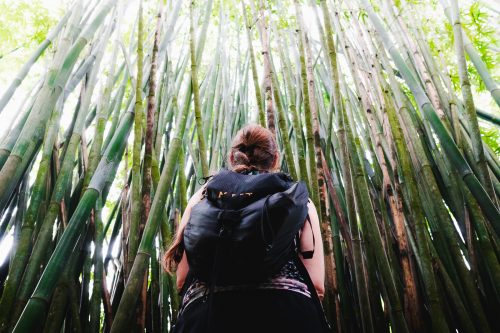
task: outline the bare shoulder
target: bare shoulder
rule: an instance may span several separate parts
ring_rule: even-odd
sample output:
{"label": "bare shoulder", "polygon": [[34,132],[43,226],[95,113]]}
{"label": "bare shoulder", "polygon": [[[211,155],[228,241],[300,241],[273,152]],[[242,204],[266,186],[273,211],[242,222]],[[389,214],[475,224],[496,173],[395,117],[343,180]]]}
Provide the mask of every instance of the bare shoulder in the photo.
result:
{"label": "bare shoulder", "polygon": [[310,197],[308,200],[308,203],[307,204],[309,211],[316,211],[316,205],[315,207],[314,203]]}
{"label": "bare shoulder", "polygon": [[309,198],[308,201],[307,205],[308,209],[308,214],[311,220],[314,221],[319,220],[319,218],[316,206],[315,205],[311,198]]}
{"label": "bare shoulder", "polygon": [[189,208],[193,206],[201,200],[203,196],[203,192],[206,186],[205,184],[204,186],[200,187],[191,197],[188,202],[187,208],[188,206]]}

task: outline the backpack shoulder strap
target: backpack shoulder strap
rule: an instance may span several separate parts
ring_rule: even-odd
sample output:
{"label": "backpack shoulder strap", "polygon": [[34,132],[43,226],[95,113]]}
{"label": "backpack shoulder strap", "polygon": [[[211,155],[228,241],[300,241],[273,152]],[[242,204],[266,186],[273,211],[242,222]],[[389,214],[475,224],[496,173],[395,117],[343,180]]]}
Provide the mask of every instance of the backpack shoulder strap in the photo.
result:
{"label": "backpack shoulder strap", "polygon": [[312,228],[312,224],[308,213],[306,217],[306,218],[309,225],[311,229],[313,240],[313,246],[312,250],[304,251],[300,251],[300,253],[304,259],[310,259],[312,258],[314,254],[315,244],[315,239],[314,232]]}

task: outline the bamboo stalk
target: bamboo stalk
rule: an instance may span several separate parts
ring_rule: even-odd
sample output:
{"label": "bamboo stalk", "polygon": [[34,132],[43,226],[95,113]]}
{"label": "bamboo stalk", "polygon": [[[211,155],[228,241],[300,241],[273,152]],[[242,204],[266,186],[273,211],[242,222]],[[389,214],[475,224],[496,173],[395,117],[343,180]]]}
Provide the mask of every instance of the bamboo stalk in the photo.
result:
{"label": "bamboo stalk", "polygon": [[69,249],[71,249],[77,237],[100,193],[103,189],[109,175],[115,172],[124,150],[126,141],[132,124],[133,114],[129,112],[124,115],[121,121],[119,128],[99,164],[89,186],[83,195],[77,207],[68,224],[68,226],[57,245],[42,275],[36,288],[25,307],[25,308],[18,320],[13,332],[30,332],[40,318],[43,318],[45,312],[47,301],[55,287],[55,276],[61,273],[68,258]]}
{"label": "bamboo stalk", "polygon": [[132,151],[132,180],[130,202],[130,226],[128,239],[127,272],[130,272],[135,258],[142,234],[140,229],[142,209],[141,190],[142,187],[141,182],[140,168],[143,137],[143,130],[142,126],[143,120],[143,109],[142,104],[143,88],[143,65],[144,61],[143,40],[144,36],[143,27],[143,2],[140,0],[138,13],[137,56],[137,72],[135,88],[134,123],[134,139]]}
{"label": "bamboo stalk", "polygon": [[263,57],[264,68],[263,69],[263,81],[266,110],[267,127],[275,136],[275,121],[273,99],[273,94],[272,79],[273,75],[272,70],[270,56],[270,46],[268,28],[265,21],[266,17],[264,7],[265,6],[263,1],[259,1],[259,15],[256,15],[254,5],[254,1],[250,1],[254,17],[260,16],[260,18],[257,23],[261,42],[262,49],[261,53]]}
{"label": "bamboo stalk", "polygon": [[136,258],[129,277],[114,320],[111,332],[122,332],[127,326],[130,319],[130,314],[137,300],[138,294],[137,292],[143,283],[144,277],[144,273],[147,269],[149,256],[152,250],[152,242],[158,226],[159,216],[161,213],[166,200],[166,193],[171,184],[174,170],[174,163],[177,159],[181,144],[186,124],[188,107],[186,105],[181,116],[178,120],[176,134],[172,141],[166,157],[166,164],[163,169],[156,193],[152,203],[150,214],[147,221]]}
{"label": "bamboo stalk", "polygon": [[469,133],[472,143],[472,148],[474,156],[474,161],[477,165],[478,174],[478,178],[493,202],[498,206],[495,193],[493,189],[487,166],[480,132],[471,89],[471,85],[468,76],[467,67],[464,50],[462,35],[462,29],[460,19],[459,6],[457,0],[451,0],[453,23],[454,41],[461,87],[463,96]]}
{"label": "bamboo stalk", "polygon": [[262,95],[260,90],[257,71],[253,46],[251,34],[251,26],[247,16],[245,5],[245,1],[243,0],[241,2],[243,15],[244,17],[247,34],[247,38],[250,56],[253,84],[254,82],[254,89],[256,97],[256,102],[258,110],[258,117],[260,125],[264,127],[266,126],[265,113],[263,107],[262,99]]}
{"label": "bamboo stalk", "polygon": [[55,27],[50,30],[45,38],[35,51],[32,54],[27,62],[23,66],[9,86],[4,92],[0,100],[0,114],[4,109],[17,89],[28,74],[31,68],[36,62],[41,55],[63,29],[63,28],[68,21],[71,15],[73,10],[78,10],[80,5],[79,0],[72,4],[74,8],[69,8],[68,10]]}
{"label": "bamboo stalk", "polygon": [[[38,107],[36,112],[30,112],[32,116],[26,121],[32,126],[24,126],[22,131],[11,153],[0,172],[0,209],[4,200],[7,200],[19,178],[16,175],[16,171],[23,162],[24,157],[29,156],[28,152],[33,149],[34,150],[33,144],[40,140],[42,134],[44,129],[45,120],[47,119],[63,89],[64,85],[67,81],[72,69],[76,63],[77,57],[101,24],[111,8],[114,4],[114,0],[107,0],[101,7],[100,11],[96,15],[93,20],[86,28],[74,43],[68,51],[64,61],[53,73],[47,82],[47,87],[45,91],[39,95],[41,100],[34,103]],[[41,110],[44,112],[37,112]]]}
{"label": "bamboo stalk", "polygon": [[[486,65],[470,40],[467,36],[462,30],[463,43],[463,47],[469,56],[471,61],[472,61],[483,81],[497,105],[500,106],[500,88],[489,72]],[[439,0],[445,14],[451,25],[454,25],[453,15],[451,12],[452,10],[449,4],[446,0]]]}
{"label": "bamboo stalk", "polygon": [[191,81],[193,93],[194,107],[198,140],[200,155],[200,160],[202,171],[202,177],[207,177],[209,171],[207,162],[206,157],[206,153],[205,138],[203,133],[203,129],[200,106],[199,86],[198,82],[197,63],[195,46],[194,17],[194,10],[195,2],[196,1],[192,0],[190,4],[190,38],[191,72]]}

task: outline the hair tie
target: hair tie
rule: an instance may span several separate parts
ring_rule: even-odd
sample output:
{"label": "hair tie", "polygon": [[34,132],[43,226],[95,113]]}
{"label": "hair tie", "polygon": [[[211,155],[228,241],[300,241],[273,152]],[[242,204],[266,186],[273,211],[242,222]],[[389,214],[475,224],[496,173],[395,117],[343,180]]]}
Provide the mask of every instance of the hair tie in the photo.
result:
{"label": "hair tie", "polygon": [[254,150],[256,146],[255,145],[251,145],[247,146],[242,144],[238,149],[240,152],[247,154],[246,153]]}

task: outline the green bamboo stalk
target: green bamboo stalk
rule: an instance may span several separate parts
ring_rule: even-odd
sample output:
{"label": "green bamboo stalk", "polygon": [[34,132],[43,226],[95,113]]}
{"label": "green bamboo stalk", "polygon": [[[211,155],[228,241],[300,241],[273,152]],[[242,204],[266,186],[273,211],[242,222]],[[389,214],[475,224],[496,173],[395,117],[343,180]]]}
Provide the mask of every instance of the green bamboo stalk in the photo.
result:
{"label": "green bamboo stalk", "polygon": [[[220,102],[222,98],[216,98],[215,96],[220,96],[221,92],[222,82],[221,77],[222,73],[219,69],[219,58],[217,55],[214,61],[214,65],[216,66],[216,70],[212,74],[212,84],[214,93],[214,97],[210,104],[212,111],[210,112],[214,113],[212,120],[212,125],[215,130],[211,137],[211,141],[210,148],[211,146],[210,157],[210,174],[216,173],[217,169],[217,165],[219,158],[219,138],[218,134],[221,132],[218,126],[221,117],[223,112],[220,108]],[[179,163],[179,170],[184,170],[184,165],[182,169]],[[222,40],[221,35],[220,35],[218,40]],[[182,151],[180,156],[184,156]],[[215,110],[219,110],[216,113]],[[184,161],[181,162],[184,164]],[[219,46],[222,44],[218,44]]]}
{"label": "green bamboo stalk", "polygon": [[42,275],[34,292],[30,298],[15,327],[13,332],[31,332],[35,326],[45,315],[48,300],[55,288],[57,280],[56,279],[63,270],[77,238],[90,213],[99,195],[103,189],[110,175],[115,173],[126,145],[126,141],[130,131],[133,121],[133,112],[127,112],[122,118],[119,128],[109,146],[104,154],[88,187],[80,201],[68,224],[68,226],[58,243]]}
{"label": "green bamboo stalk", "polygon": [[258,109],[258,114],[259,124],[264,127],[266,126],[265,113],[263,108],[262,97],[259,84],[254,52],[251,33],[251,26],[247,16],[245,5],[245,1],[243,0],[241,2],[244,19],[246,28],[247,36],[248,47],[249,49],[252,73],[252,77],[254,85],[254,89],[256,97],[256,102]]}
{"label": "green bamboo stalk", "polygon": [[441,277],[447,293],[452,301],[454,306],[458,313],[457,318],[460,324],[459,328],[462,328],[464,332],[471,332],[469,333],[477,332],[473,326],[473,322],[467,310],[462,301],[458,295],[459,294],[455,288],[453,284],[452,280],[447,273],[445,268],[439,260],[439,266],[438,273]]}
{"label": "green bamboo stalk", "polygon": [[[498,106],[500,106],[500,88],[497,83],[493,78],[488,70],[486,65],[470,40],[460,26],[460,28],[462,31],[463,43],[463,47],[468,55],[471,61],[475,66],[487,89],[489,90],[492,97],[495,101]],[[454,21],[451,7],[449,6],[448,1],[444,0],[439,1],[450,24],[454,27]]]}
{"label": "green bamboo stalk", "polygon": [[[327,59],[329,64],[333,82],[332,90],[330,94],[330,104],[334,106],[329,108],[331,120],[329,117],[328,124],[327,137],[326,142],[328,143],[332,142],[333,119],[333,114],[338,112],[339,108],[341,107],[339,82],[338,73],[337,54],[333,39],[333,33],[329,10],[326,1],[320,0],[323,16],[323,20],[325,25],[326,37],[326,43],[328,55]],[[329,161],[330,149],[330,145],[327,144],[325,155],[325,160]]]}
{"label": "green bamboo stalk", "polygon": [[[421,268],[429,300],[432,310],[430,311],[433,321],[433,327],[446,327],[446,323],[440,322],[445,318],[435,318],[436,314],[440,312],[440,307],[432,271],[430,264],[430,260],[428,246],[425,242],[423,226],[424,216],[421,204],[418,199],[419,198],[418,191],[416,187],[416,180],[412,171],[412,168],[408,153],[405,147],[405,143],[399,139],[395,141],[398,160],[401,166],[402,176],[404,180],[403,187],[409,193],[407,197],[409,198],[408,206],[411,207],[412,222],[415,223],[419,254],[419,259],[421,263]],[[391,130],[394,138],[402,138],[403,136],[397,118],[395,111],[391,106],[386,109]]]}
{"label": "green bamboo stalk", "polygon": [[[347,210],[347,216],[349,227],[349,231],[352,244],[352,259],[354,272],[353,277],[357,294],[360,317],[360,321],[357,326],[365,332],[373,330],[373,326],[371,314],[371,310],[366,282],[364,277],[363,268],[363,262],[360,233],[357,224],[357,218],[354,195],[354,186],[350,164],[351,157],[348,153],[346,134],[348,130],[349,123],[345,121],[343,102],[340,98],[340,84],[335,87],[338,91],[340,107],[336,111],[336,134],[338,139],[341,162],[341,167]],[[338,17],[339,13],[335,11],[334,19],[336,24],[338,23]],[[327,37],[331,36],[327,29]],[[336,66],[331,66],[332,70]],[[332,61],[331,56],[328,60]]]}
{"label": "green bamboo stalk", "polygon": [[278,119],[278,124],[285,152],[285,159],[287,164],[288,172],[293,179],[297,179],[297,174],[292,149],[290,144],[290,140],[288,134],[289,133],[287,123],[283,109],[281,97],[279,91],[279,87],[275,72],[274,73],[272,62],[271,63],[271,76],[273,88],[274,100],[275,101]]}
{"label": "green bamboo stalk", "polygon": [[373,10],[373,9],[366,0],[361,0],[371,20],[394,61],[414,95],[422,111],[424,117],[430,124],[440,140],[442,148],[463,180],[478,202],[487,217],[493,224],[498,233],[500,234],[500,224],[494,221],[500,221],[500,214],[494,205],[491,199],[485,191],[453,141],[450,135],[435,113],[435,111],[421,87],[417,82],[415,78],[397,50],[393,48],[388,35],[378,17]]}
{"label": "green bamboo stalk", "polygon": [[151,262],[151,270],[148,299],[149,308],[149,322],[150,332],[161,332],[161,316],[159,304],[158,300],[160,295],[159,287],[160,267],[158,260],[156,246],[152,253]]}
{"label": "green bamboo stalk", "polygon": [[16,251],[11,264],[7,281],[6,281],[0,302],[0,308],[4,309],[0,315],[0,332],[7,330],[11,311],[21,280],[29,255],[31,244],[31,238],[44,189],[47,178],[50,161],[52,156],[53,148],[57,136],[61,114],[61,104],[58,104],[52,115],[46,130],[43,149],[42,156],[33,188],[30,203],[24,220],[20,237],[19,245]]}
{"label": "green bamboo stalk", "polygon": [[177,161],[187,120],[187,112],[189,109],[189,103],[186,104],[176,126],[176,133],[170,144],[165,163],[152,204],[151,209],[135,261],[131,271],[112,326],[111,332],[123,332],[127,327],[133,310],[137,301],[140,288],[143,283],[145,271],[146,272],[151,254],[154,236],[155,236],[166,199],[167,192],[170,188],[174,172],[174,166]]}
{"label": "green bamboo stalk", "polygon": [[92,249],[91,250],[93,237],[95,233],[93,230],[95,227],[95,209],[93,209],[90,214],[89,222],[89,226],[84,234],[82,254],[81,271],[81,281],[79,293],[80,295],[78,302],[79,308],[79,312],[78,314],[81,325],[78,329],[87,329],[91,327],[89,322],[90,316],[90,300],[91,302],[90,292],[91,286],[90,286],[92,271],[93,259],[91,255]]}
{"label": "green bamboo stalk", "polygon": [[103,269],[103,261],[102,252],[104,235],[103,230],[103,226],[101,214],[102,207],[101,198],[98,198],[94,210],[94,227],[95,231],[94,236],[94,242],[93,271],[93,288],[90,303],[90,317],[89,326],[84,330],[93,333],[99,333],[102,326],[100,321],[101,315],[101,299],[103,291],[102,285]]}
{"label": "green bamboo stalk", "polygon": [[[430,164],[426,162],[427,158],[418,140],[412,142],[409,146],[414,148],[416,155],[415,160],[421,163],[420,169],[418,172],[420,177],[424,179],[426,184],[425,187],[426,191],[421,191],[421,193],[427,193],[435,198],[429,200],[425,207],[435,207],[435,211],[431,215],[438,214],[434,217],[430,216],[431,223],[433,219],[439,223],[438,232],[443,234],[448,247],[452,253],[451,257],[455,262],[455,267],[460,274],[454,273],[454,275],[458,275],[464,286],[463,289],[468,299],[468,303],[473,304],[473,308],[481,309],[482,307],[473,282],[470,276],[461,257],[462,255],[458,246],[461,241],[456,237],[452,226],[452,222],[449,217],[448,212],[445,206],[441,204],[442,200]],[[474,314],[476,315],[475,322],[481,327],[480,331],[489,331],[488,325],[482,311],[475,311]],[[410,131],[408,134],[408,139],[418,135]],[[384,66],[388,66],[388,61],[382,60]],[[437,240],[440,235],[437,234],[433,236]],[[454,276],[454,282],[459,285],[456,281],[457,276]],[[437,246],[440,246],[442,242],[437,241]],[[399,114],[405,114],[405,111]],[[410,125],[407,129],[411,129]]]}
{"label": "green bamboo stalk", "polygon": [[[304,31],[303,35],[306,60],[306,73],[309,102],[309,109],[310,115],[305,109],[306,125],[306,131],[308,127],[308,120],[309,116],[312,127],[312,133],[314,145],[315,161],[316,166],[315,168],[310,165],[311,173],[315,171],[316,173],[316,177],[311,175],[313,192],[316,192],[317,199],[320,204],[317,208],[318,212],[322,217],[322,221],[329,221],[326,210],[325,196],[326,189],[324,183],[324,173],[322,169],[322,152],[320,140],[318,112],[318,108],[316,98],[316,93],[312,60],[312,53],[308,36]],[[331,235],[324,235],[326,240],[329,240]],[[314,159],[310,158],[310,163],[312,163]],[[303,22],[301,17],[299,22]],[[311,150],[313,147],[309,147]]]}
{"label": "green bamboo stalk", "polygon": [[[79,251],[75,251],[72,255],[68,265],[65,267],[61,277],[53,294],[44,327],[43,332],[51,332],[60,331],[68,309],[67,309],[69,301],[70,293],[74,292],[75,286],[73,282],[78,261],[78,256],[74,255]],[[80,238],[76,247],[77,248],[81,248],[81,238]]]}
{"label": "green bamboo stalk", "polygon": [[47,87],[44,91],[39,93],[40,98],[34,104],[38,107],[31,113],[27,122],[30,126],[25,125],[9,157],[0,171],[0,208],[5,200],[7,200],[19,178],[16,177],[16,171],[27,155],[26,154],[39,139],[43,136],[46,120],[50,114],[68,79],[80,53],[102,23],[116,0],[107,0],[101,7],[100,11],[96,15],[92,21],[73,44],[70,48],[61,66],[56,66],[56,68],[47,81]]}
{"label": "green bamboo stalk", "polygon": [[38,94],[42,87],[42,82],[33,89],[30,100],[26,107],[19,109],[19,116],[15,120],[14,125],[8,128],[10,129],[2,139],[0,147],[0,171],[12,150],[18,138],[20,133],[26,122],[32,109]]}
{"label": "green bamboo stalk", "polygon": [[[141,222],[140,220],[142,212],[141,187],[142,189],[140,169],[141,159],[141,154],[143,138],[143,131],[142,127],[144,110],[142,106],[143,90],[143,64],[144,60],[143,41],[144,36],[143,27],[143,2],[140,0],[138,13],[137,58],[137,74],[135,86],[134,126],[134,139],[132,151],[132,179],[130,203],[130,227],[128,239],[128,255],[126,272],[130,272],[140,242],[141,234],[140,226]],[[129,274],[125,274],[126,279]]]}
{"label": "green bamboo stalk", "polygon": [[[108,146],[114,134],[120,119],[120,114],[121,106],[125,92],[126,86],[129,79],[128,74],[125,74],[119,89],[115,96],[113,103],[114,107],[112,111],[112,118],[111,123],[110,130],[102,146],[101,150],[105,150]],[[130,100],[125,101],[125,105],[129,105],[132,97],[132,93],[129,97]]]}
{"label": "green bamboo stalk", "polygon": [[[307,37],[304,29],[304,25],[298,1],[294,0],[295,9],[296,13],[299,33],[298,39],[299,43],[300,65],[300,69],[302,85],[302,93],[303,97],[304,113],[306,132],[307,151],[308,155],[308,162],[310,173],[310,178],[309,189],[311,194],[311,198],[318,210],[321,210],[321,206],[319,198],[318,175],[318,170],[317,170],[314,140],[312,119],[311,110],[311,99],[314,99],[314,91],[309,91],[308,82],[308,77],[306,63],[305,46]],[[311,65],[309,61],[312,59],[308,58],[307,61],[309,66]]]}
{"label": "green bamboo stalk", "polygon": [[[26,212],[28,200],[29,190],[29,175],[27,172],[24,176],[19,188],[17,195],[18,197],[16,205],[17,207],[16,213],[13,222],[13,237],[11,250],[11,254],[8,259],[12,261],[14,254],[18,247],[20,239],[22,222],[24,218]],[[9,264],[9,271],[11,267]]]}
{"label": "green bamboo stalk", "polygon": [[[42,223],[41,229],[33,248],[33,253],[29,261],[21,284],[18,292],[14,318],[17,318],[24,306],[35,285],[35,281],[43,259],[43,253],[42,249],[46,249],[48,243],[52,238],[52,231],[53,225],[59,213],[64,196],[72,174],[76,151],[81,138],[85,118],[87,114],[93,89],[96,81],[103,52],[100,52],[87,86],[82,104],[76,120],[75,127],[71,136],[67,152],[62,163],[61,170],[57,178],[54,191],[51,197],[51,201],[47,212]],[[108,29],[108,33],[105,33],[103,40],[97,47],[103,48],[108,37],[110,29]]]}
{"label": "green bamboo stalk", "polygon": [[[364,171],[359,161],[359,140],[354,141],[350,129],[346,126],[347,141],[349,144],[350,151],[354,152],[351,159],[353,169],[354,191],[358,209],[361,211],[360,218],[364,230],[363,235],[372,246],[368,251],[374,251],[371,253],[376,253],[375,257],[377,261],[377,265],[385,285],[389,302],[388,306],[391,314],[391,321],[394,325],[394,329],[399,332],[409,332],[402,311],[403,310],[393,277],[390,271],[390,267],[386,253],[383,252],[383,247],[380,232],[377,227],[377,223],[374,214],[366,182]],[[347,116],[343,120],[347,122]]]}
{"label": "green bamboo stalk", "polygon": [[69,294],[69,314],[67,314],[67,321],[66,325],[67,329],[75,333],[81,333],[82,329],[80,328],[82,327],[80,317],[78,305],[78,286],[76,281],[70,279]]}
{"label": "green bamboo stalk", "polygon": [[283,43],[279,50],[280,58],[280,62],[282,62],[283,74],[286,91],[288,91],[288,109],[292,116],[291,125],[295,134],[295,139],[298,163],[297,175],[298,179],[303,180],[306,184],[310,184],[309,181],[308,171],[306,159],[306,150],[304,141],[305,141],[301,125],[300,115],[297,106],[297,98],[295,91],[294,83],[292,82],[291,65],[284,53],[285,50],[289,49],[288,45],[286,45],[286,38],[282,36],[278,39]]}
{"label": "green bamboo stalk", "polygon": [[43,332],[49,332],[60,331],[66,313],[67,307],[66,309],[68,294],[67,287],[67,282],[64,277],[60,280],[65,280],[59,282],[54,292],[51,302],[44,328],[43,327]]}
{"label": "green bamboo stalk", "polygon": [[194,19],[195,19],[194,10],[195,2],[196,1],[192,0],[190,4],[190,47],[191,69],[191,80],[193,95],[194,104],[194,108],[196,123],[198,142],[199,146],[200,160],[202,171],[202,177],[207,177],[209,171],[206,156],[206,151],[205,138],[203,132],[203,128],[201,115],[198,76],[195,42]]}
{"label": "green bamboo stalk", "polygon": [[[445,126],[449,128],[448,120],[441,105],[438,92],[426,66],[425,66],[423,57],[419,49],[414,41],[410,36],[408,26],[402,19],[399,11],[395,21],[397,24],[390,25],[397,31],[403,33],[405,42],[409,51],[412,61],[408,61],[409,64],[413,64],[415,77],[419,77],[422,82],[430,101],[439,117]],[[387,12],[393,15],[394,3],[389,3]]]}
{"label": "green bamboo stalk", "polygon": [[[337,282],[335,257],[333,253],[332,231],[330,221],[329,213],[327,209],[327,200],[325,180],[323,165],[323,151],[321,147],[319,127],[319,114],[316,97],[316,88],[314,77],[312,59],[312,52],[308,37],[304,30],[303,18],[300,11],[297,11],[299,27],[303,40],[303,44],[307,61],[306,73],[308,93],[304,95],[309,97],[309,111],[305,108],[306,130],[310,130],[309,125],[312,125],[312,134],[314,141],[314,150],[315,160],[310,157],[310,164],[312,188],[314,195],[319,202],[319,206],[317,206],[318,213],[321,217],[321,231],[324,242],[325,265],[326,277],[326,295],[325,302],[327,311],[331,319],[336,318],[340,327],[339,318],[340,306],[337,295]],[[299,3],[295,2],[296,8]],[[310,145],[308,149],[313,149]],[[315,167],[312,166],[314,160]]]}
{"label": "green bamboo stalk", "polygon": [[188,200],[187,197],[187,184],[185,172],[184,153],[184,149],[181,147],[179,154],[180,157],[178,163],[178,174],[179,180],[178,184],[179,186],[178,190],[180,198],[179,201],[179,210],[183,212],[184,212],[187,205]]}
{"label": "green bamboo stalk", "polygon": [[472,94],[471,86],[468,75],[467,65],[465,57],[462,33],[462,29],[460,19],[459,6],[457,0],[451,0],[452,13],[455,50],[457,59],[460,82],[462,90],[462,94],[465,106],[465,111],[469,133],[472,143],[472,148],[474,156],[474,161],[477,166],[479,180],[494,203],[496,202],[496,198],[490,178],[486,161],[480,132]]}
{"label": "green bamboo stalk", "polygon": [[103,145],[103,138],[107,120],[108,118],[108,110],[111,91],[115,82],[115,78],[114,76],[116,64],[113,60],[116,59],[118,52],[121,19],[123,10],[120,4],[114,14],[112,26],[109,31],[110,35],[114,26],[118,24],[118,28],[114,42],[111,57],[112,60],[110,66],[97,106],[96,113],[96,121],[92,144],[89,152],[88,161],[88,166],[84,177],[82,193],[83,193],[88,185],[93,174],[99,162],[101,156]]}
{"label": "green bamboo stalk", "polygon": [[8,103],[15,92],[29,72],[31,68],[36,62],[41,55],[63,29],[63,28],[68,21],[71,15],[73,10],[78,10],[79,2],[82,1],[77,1],[71,5],[75,8],[69,8],[68,10],[55,27],[50,30],[44,40],[32,54],[26,63],[25,63],[7,89],[5,90],[0,99],[0,115]]}
{"label": "green bamboo stalk", "polygon": [[498,242],[493,242],[487,229],[485,220],[476,202],[472,198],[471,192],[466,187],[463,190],[467,205],[471,218],[479,245],[483,259],[485,262],[489,275],[482,278],[485,279],[490,280],[496,297],[500,297],[500,267],[498,264],[498,250],[495,251],[495,246],[497,246]]}

